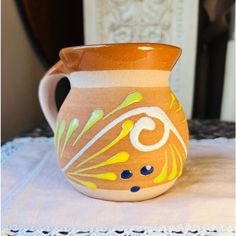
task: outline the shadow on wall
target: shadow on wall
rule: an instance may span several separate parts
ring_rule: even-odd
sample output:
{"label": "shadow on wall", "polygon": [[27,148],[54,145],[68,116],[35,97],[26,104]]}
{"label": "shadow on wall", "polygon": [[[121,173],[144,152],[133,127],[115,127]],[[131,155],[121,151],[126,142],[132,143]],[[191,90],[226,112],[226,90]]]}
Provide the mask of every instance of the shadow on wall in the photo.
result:
{"label": "shadow on wall", "polygon": [[37,92],[39,81],[45,72],[45,70],[38,60],[29,42],[18,14],[14,1],[3,1],[2,4],[2,118],[2,140],[10,139],[17,135],[21,132],[34,126],[42,122],[44,119],[40,109]]}

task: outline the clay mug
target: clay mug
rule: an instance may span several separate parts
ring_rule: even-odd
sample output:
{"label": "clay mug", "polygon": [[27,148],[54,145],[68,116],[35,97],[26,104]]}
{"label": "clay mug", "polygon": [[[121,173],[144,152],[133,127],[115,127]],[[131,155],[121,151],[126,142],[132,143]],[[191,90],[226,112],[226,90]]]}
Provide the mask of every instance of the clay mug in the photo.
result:
{"label": "clay mug", "polygon": [[[64,48],[60,52],[60,61],[49,70],[40,82],[39,91],[40,103],[44,114],[55,134],[54,138],[58,161],[62,171],[69,182],[82,193],[95,198],[118,201],[138,201],[153,198],[167,191],[175,182],[182,172],[187,153],[188,143],[188,128],[186,118],[181,105],[171,89],[168,80],[171,71],[181,53],[181,49],[170,45],[146,43],[130,43],[126,44],[111,44],[84,46]],[[62,77],[66,77],[70,80],[71,89],[58,113],[55,103],[55,89],[58,82]]]}

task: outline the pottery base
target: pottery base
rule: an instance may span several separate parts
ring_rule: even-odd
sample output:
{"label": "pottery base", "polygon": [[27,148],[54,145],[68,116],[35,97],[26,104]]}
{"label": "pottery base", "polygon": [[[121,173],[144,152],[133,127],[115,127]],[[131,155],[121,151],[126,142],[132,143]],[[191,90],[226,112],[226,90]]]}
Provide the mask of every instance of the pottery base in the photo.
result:
{"label": "pottery base", "polygon": [[115,201],[125,201],[129,202],[136,201],[141,201],[153,198],[158,196],[164,193],[165,192],[175,184],[176,179],[172,181],[165,184],[159,185],[154,187],[146,188],[142,189],[137,192],[134,193],[127,190],[111,190],[99,189],[93,190],[76,184],[71,181],[69,181],[74,187],[82,193],[90,197],[104,200]]}

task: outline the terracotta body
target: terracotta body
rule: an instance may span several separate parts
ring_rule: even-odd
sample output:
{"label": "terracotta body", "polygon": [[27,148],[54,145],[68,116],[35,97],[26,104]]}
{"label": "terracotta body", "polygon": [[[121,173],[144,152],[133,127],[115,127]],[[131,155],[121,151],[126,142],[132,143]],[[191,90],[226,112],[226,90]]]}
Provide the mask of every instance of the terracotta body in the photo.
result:
{"label": "terracotta body", "polygon": [[[55,133],[55,145],[59,163],[66,178],[78,189],[83,193],[90,196],[103,199],[121,201],[135,201],[148,199],[159,195],[168,190],[182,173],[183,165],[186,159],[188,143],[188,133],[187,122],[181,105],[169,87],[168,79],[172,68],[180,54],[180,49],[169,45],[153,44],[115,44],[113,45],[101,45],[63,49],[60,54],[62,60],[55,65],[45,76],[40,85],[39,95],[42,108]],[[53,96],[56,84],[65,74],[69,79],[72,87],[58,114],[55,107]]]}

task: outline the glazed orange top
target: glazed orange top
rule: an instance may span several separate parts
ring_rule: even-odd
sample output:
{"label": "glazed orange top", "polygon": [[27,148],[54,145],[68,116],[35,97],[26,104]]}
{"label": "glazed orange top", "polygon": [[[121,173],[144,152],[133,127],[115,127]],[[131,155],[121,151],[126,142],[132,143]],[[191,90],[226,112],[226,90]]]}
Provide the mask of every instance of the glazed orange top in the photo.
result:
{"label": "glazed orange top", "polygon": [[177,47],[169,45],[164,44],[150,43],[122,43],[120,44],[111,44],[91,45],[85,46],[71,47],[65,48],[60,51],[60,57],[64,65],[69,72],[79,71],[122,70],[144,70],[142,69],[151,70],[161,70],[170,71],[173,67],[177,61],[181,53],[181,49]]}

